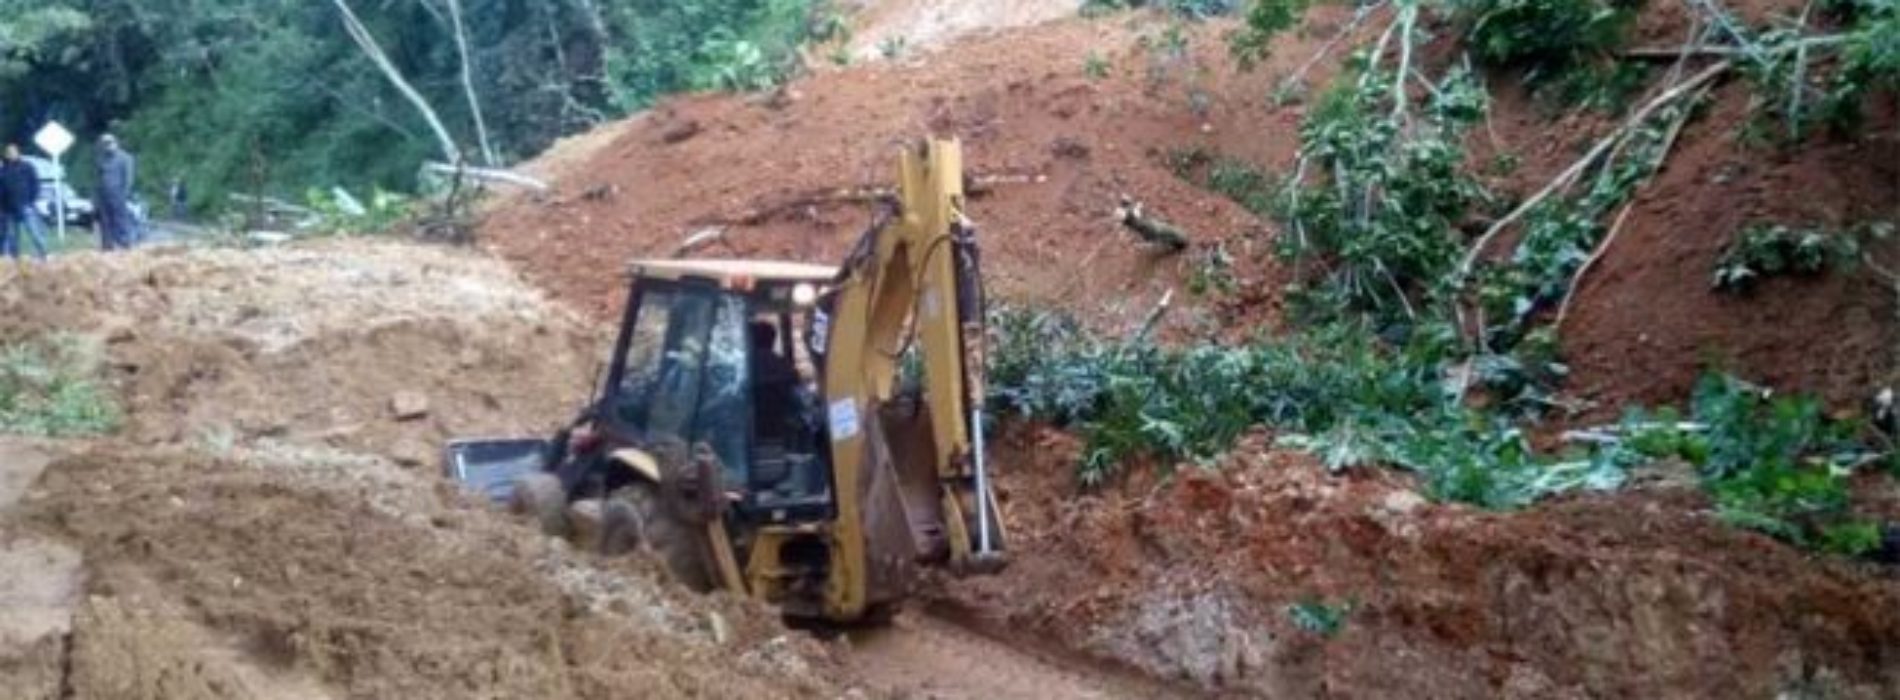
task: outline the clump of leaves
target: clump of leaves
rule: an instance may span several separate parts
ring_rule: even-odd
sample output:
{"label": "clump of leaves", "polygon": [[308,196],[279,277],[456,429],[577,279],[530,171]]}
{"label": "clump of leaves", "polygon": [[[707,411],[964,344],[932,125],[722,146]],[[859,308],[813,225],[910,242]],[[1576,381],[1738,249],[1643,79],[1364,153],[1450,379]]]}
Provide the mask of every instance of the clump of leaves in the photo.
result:
{"label": "clump of leaves", "polygon": [[1271,42],[1277,36],[1298,24],[1312,0],[1255,0],[1245,15],[1242,28],[1231,36],[1230,51],[1243,69],[1250,69],[1271,54]]}
{"label": "clump of leaves", "polygon": [[1273,213],[1279,184],[1275,179],[1246,161],[1230,158],[1222,158],[1215,161],[1209,168],[1205,187],[1235,202],[1257,215],[1266,216]]}
{"label": "clump of leaves", "polygon": [[1084,60],[1084,74],[1092,80],[1100,80],[1109,76],[1111,65],[1108,60],[1097,52],[1091,51]]}
{"label": "clump of leaves", "polygon": [[44,339],[27,341],[0,347],[0,432],[40,436],[62,437],[110,432],[120,424],[120,414],[115,398],[98,382],[103,366],[103,352],[96,341],[72,335],[55,335]]}
{"label": "clump of leaves", "polygon": [[372,190],[367,201],[358,198],[341,187],[326,189],[313,189],[306,193],[306,201],[314,217],[310,226],[318,233],[336,235],[365,234],[386,232],[402,220],[414,213],[411,200],[407,197],[378,188]]}
{"label": "clump of leaves", "polygon": [[1857,426],[1827,419],[1814,398],[1780,396],[1726,375],[1709,375],[1698,384],[1692,402],[1692,423],[1682,423],[1672,411],[1665,410],[1651,416],[1639,411],[1625,419],[1632,437],[1628,447],[1647,456],[1680,458],[1695,465],[1723,520],[1737,526],[1757,530],[1800,546],[1857,555],[1879,546],[1879,528],[1850,513],[1846,480],[1857,466],[1874,462],[1881,456],[1857,441]]}
{"label": "clump of leaves", "polygon": [[1871,95],[1900,91],[1900,4],[1891,0],[1829,0],[1819,5],[1842,27],[1836,35],[1816,36],[1809,32],[1807,12],[1798,19],[1753,35],[1735,28],[1735,39],[1744,44],[1743,57],[1737,68],[1756,86],[1755,115],[1782,121],[1787,127],[1782,133],[1783,143],[1798,143],[1821,125],[1838,134],[1850,133],[1862,123],[1865,104]]}
{"label": "clump of leaves", "polygon": [[1450,4],[1455,17],[1464,26],[1465,45],[1477,59],[1490,65],[1528,68],[1528,80],[1534,83],[1553,78],[1568,70],[1598,63],[1624,43],[1624,35],[1633,18],[1631,2],[1615,3],[1599,0],[1453,0]]}
{"label": "clump of leaves", "polygon": [[[1819,275],[1831,268],[1851,266],[1859,261],[1861,248],[1858,231],[1832,231],[1816,228],[1792,228],[1783,224],[1750,224],[1739,232],[1716,263],[1713,278],[1713,288],[1729,292],[1746,292],[1763,278],[1779,275]],[[1866,227],[1867,236],[1890,236],[1892,225],[1883,223]]]}
{"label": "clump of leaves", "polygon": [[1342,629],[1347,618],[1356,606],[1351,600],[1330,604],[1318,598],[1308,598],[1288,606],[1287,614],[1294,626],[1304,631],[1330,638],[1336,636]]}
{"label": "clump of leaves", "polygon": [[1440,286],[1456,263],[1462,244],[1458,226],[1470,208],[1488,199],[1488,194],[1464,168],[1459,135],[1483,114],[1486,96],[1469,73],[1455,69],[1434,87],[1420,115],[1410,115],[1404,103],[1394,104],[1393,75],[1375,71],[1368,54],[1360,53],[1351,63],[1362,71],[1358,79],[1339,82],[1311,111],[1301,127],[1302,160],[1276,206],[1288,219],[1292,234],[1280,236],[1280,253],[1306,271],[1296,300],[1323,319],[1365,313],[1385,323],[1415,321],[1424,302],[1445,292]]}

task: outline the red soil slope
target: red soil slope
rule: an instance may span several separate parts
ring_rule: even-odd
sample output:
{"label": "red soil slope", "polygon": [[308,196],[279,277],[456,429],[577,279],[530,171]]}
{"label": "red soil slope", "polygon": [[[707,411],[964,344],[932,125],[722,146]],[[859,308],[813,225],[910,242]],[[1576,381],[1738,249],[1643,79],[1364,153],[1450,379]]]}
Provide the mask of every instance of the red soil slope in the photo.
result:
{"label": "red soil slope", "polygon": [[[551,194],[507,200],[488,219],[483,232],[493,249],[520,263],[532,280],[596,314],[608,315],[621,300],[619,265],[630,257],[668,255],[689,235],[713,226],[726,229],[728,243],[700,253],[836,262],[869,219],[867,204],[837,194],[887,182],[897,148],[927,134],[961,137],[974,175],[995,183],[974,199],[971,213],[983,234],[991,288],[1003,298],[1064,306],[1107,332],[1127,332],[1167,290],[1183,288],[1207,252],[1220,245],[1236,259],[1237,292],[1193,299],[1167,317],[1164,334],[1236,339],[1277,326],[1284,274],[1271,259],[1272,224],[1173,175],[1165,156],[1196,147],[1284,172],[1292,162],[1303,106],[1270,107],[1266,98],[1279,78],[1306,61],[1349,15],[1345,9],[1316,9],[1305,31],[1285,38],[1266,67],[1238,73],[1224,51],[1223,24],[1190,26],[1188,56],[1170,59],[1160,38],[1166,24],[1140,14],[1095,21],[1075,19],[955,43],[914,63],[882,62],[813,75],[769,96],[689,96],[586,137],[531,167],[555,180]],[[1737,229],[1753,220],[1832,225],[1900,215],[1900,147],[1891,106],[1877,106],[1870,128],[1855,141],[1825,141],[1787,153],[1739,141],[1749,90],[1738,82],[1721,87],[1708,114],[1686,129],[1668,166],[1644,192],[1616,245],[1591,274],[1563,331],[1564,349],[1575,370],[1570,390],[1608,416],[1622,403],[1680,401],[1698,373],[1713,365],[1791,390],[1820,392],[1840,405],[1857,401],[1893,376],[1894,296],[1861,271],[1811,280],[1774,280],[1744,298],[1716,294],[1707,285],[1715,259]],[[1490,127],[1473,136],[1474,160],[1505,151],[1521,158],[1517,172],[1492,184],[1520,195],[1533,191],[1603,133],[1613,120],[1588,114],[1559,115],[1513,93],[1514,77],[1494,76],[1500,94]],[[1191,232],[1196,249],[1173,257],[1144,248],[1110,219],[1118,195],[1142,199],[1150,212]],[[1686,18],[1667,6],[1645,17],[1640,35],[1660,45],[1680,39]],[[1086,74],[1090,56],[1108,62],[1105,78]],[[1323,60],[1307,82],[1323,86],[1332,67]]]}

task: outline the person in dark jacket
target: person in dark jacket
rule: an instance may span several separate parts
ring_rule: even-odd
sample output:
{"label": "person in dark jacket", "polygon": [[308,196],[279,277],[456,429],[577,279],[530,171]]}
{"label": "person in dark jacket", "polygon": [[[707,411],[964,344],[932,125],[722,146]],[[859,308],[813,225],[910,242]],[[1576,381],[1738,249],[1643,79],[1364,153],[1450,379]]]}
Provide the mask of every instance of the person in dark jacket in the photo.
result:
{"label": "person in dark jacket", "polygon": [[108,134],[101,137],[98,161],[98,200],[95,205],[104,250],[130,249],[136,241],[138,223],[131,210],[130,201],[134,186],[135,162],[131,155],[122,149],[114,135]]}
{"label": "person in dark jacket", "polygon": [[47,256],[43,225],[35,209],[40,192],[40,178],[34,167],[23,159],[18,145],[8,143],[4,150],[4,161],[0,163],[0,253],[18,260],[23,237],[30,236],[37,258],[44,260]]}

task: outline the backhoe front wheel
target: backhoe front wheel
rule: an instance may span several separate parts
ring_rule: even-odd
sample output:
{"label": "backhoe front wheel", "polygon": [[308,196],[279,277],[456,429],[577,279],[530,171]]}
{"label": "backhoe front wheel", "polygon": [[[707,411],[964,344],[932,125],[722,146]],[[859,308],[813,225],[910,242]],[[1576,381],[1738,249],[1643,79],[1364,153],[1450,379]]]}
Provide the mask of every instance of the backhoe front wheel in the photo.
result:
{"label": "backhoe front wheel", "polygon": [[559,478],[547,473],[531,473],[516,478],[513,483],[509,501],[510,510],[517,515],[526,515],[535,522],[543,534],[556,537],[565,536],[569,530],[566,514],[567,503],[565,490]]}
{"label": "backhoe front wheel", "polygon": [[654,553],[674,577],[692,590],[706,592],[713,588],[705,553],[704,536],[699,528],[676,517],[662,500],[657,485],[641,482],[617,489],[606,499],[602,513],[602,545],[604,552],[615,553],[645,548]]}

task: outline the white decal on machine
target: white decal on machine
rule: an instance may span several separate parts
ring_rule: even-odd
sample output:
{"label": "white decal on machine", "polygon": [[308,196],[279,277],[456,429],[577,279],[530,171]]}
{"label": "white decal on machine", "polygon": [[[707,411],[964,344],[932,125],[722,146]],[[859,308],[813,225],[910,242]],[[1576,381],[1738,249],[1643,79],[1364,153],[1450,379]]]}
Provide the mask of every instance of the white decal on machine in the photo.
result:
{"label": "white decal on machine", "polygon": [[828,410],[829,418],[829,430],[832,441],[843,441],[855,437],[859,431],[859,421],[858,412],[853,399],[843,399],[831,403]]}

